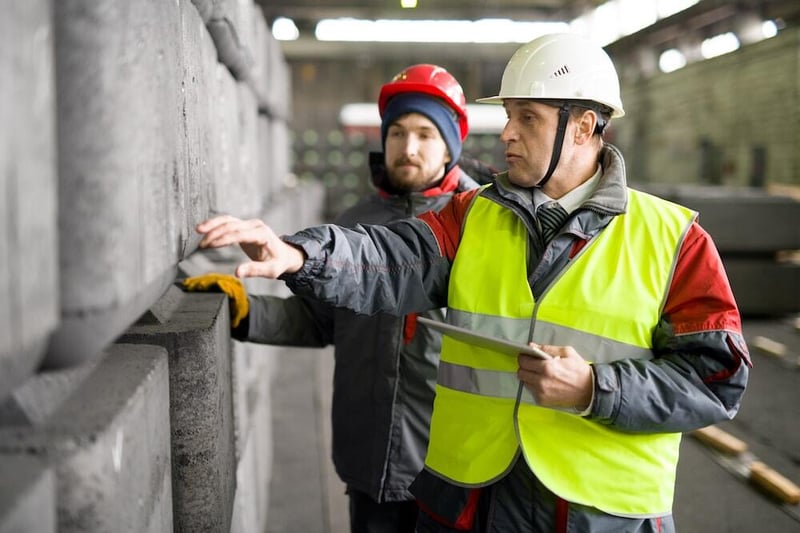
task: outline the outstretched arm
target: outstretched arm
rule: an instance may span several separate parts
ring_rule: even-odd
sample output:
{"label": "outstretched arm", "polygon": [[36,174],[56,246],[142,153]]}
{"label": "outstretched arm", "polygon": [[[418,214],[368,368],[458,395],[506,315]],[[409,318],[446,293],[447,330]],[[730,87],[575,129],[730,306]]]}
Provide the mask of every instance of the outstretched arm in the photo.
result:
{"label": "outstretched arm", "polygon": [[219,248],[237,243],[252,261],[239,265],[236,270],[236,276],[241,278],[258,276],[275,279],[285,273],[294,273],[301,269],[306,258],[302,250],[283,241],[262,221],[257,219],[243,220],[230,216],[220,216],[205,221],[197,226],[196,231],[204,236],[199,244],[200,248]]}
{"label": "outstretched arm", "polygon": [[228,216],[220,216],[199,224],[196,230],[203,235],[200,245],[203,249],[239,244],[251,260],[238,266],[235,274],[240,277],[258,276],[283,279],[294,293],[338,307],[345,307],[362,314],[382,312],[400,315],[444,306],[450,262],[442,254],[430,228],[418,219],[406,219],[382,226],[359,225],[351,229],[329,224],[305,229],[293,235],[280,237],[261,220],[242,220]]}

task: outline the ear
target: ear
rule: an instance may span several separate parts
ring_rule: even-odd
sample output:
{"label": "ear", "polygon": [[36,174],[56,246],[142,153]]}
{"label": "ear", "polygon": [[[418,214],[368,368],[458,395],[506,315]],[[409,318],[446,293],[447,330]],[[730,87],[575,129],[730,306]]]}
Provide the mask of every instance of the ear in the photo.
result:
{"label": "ear", "polygon": [[576,122],[576,126],[574,138],[574,142],[577,144],[583,144],[591,140],[594,133],[598,118],[596,113],[593,110],[585,109]]}

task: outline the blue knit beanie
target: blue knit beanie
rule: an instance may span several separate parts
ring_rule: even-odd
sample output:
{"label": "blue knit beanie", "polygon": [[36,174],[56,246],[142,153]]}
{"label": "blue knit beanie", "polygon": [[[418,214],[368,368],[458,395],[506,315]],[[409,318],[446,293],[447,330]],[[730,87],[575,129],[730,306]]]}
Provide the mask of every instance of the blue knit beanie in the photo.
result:
{"label": "blue knit beanie", "polygon": [[385,153],[385,145],[388,129],[391,124],[403,115],[414,112],[424,115],[434,123],[439,131],[448,149],[452,161],[445,166],[446,173],[456,164],[460,156],[462,149],[459,126],[456,115],[444,102],[436,98],[419,93],[408,93],[394,96],[388,103],[384,111],[381,126],[381,137],[382,147]]}

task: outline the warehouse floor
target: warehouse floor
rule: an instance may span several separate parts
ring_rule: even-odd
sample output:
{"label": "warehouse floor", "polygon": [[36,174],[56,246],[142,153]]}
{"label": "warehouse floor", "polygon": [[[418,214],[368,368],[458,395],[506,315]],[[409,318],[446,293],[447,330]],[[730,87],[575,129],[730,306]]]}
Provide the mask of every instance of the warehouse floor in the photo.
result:
{"label": "warehouse floor", "polygon": [[[268,515],[268,532],[345,533],[349,530],[345,489],[333,470],[330,459],[330,401],[333,358],[331,350],[287,349],[286,357],[281,360],[273,388],[273,399],[275,454]],[[754,363],[751,379],[739,414],[734,420],[717,426],[746,444],[750,458],[757,458],[795,484],[800,484],[800,333],[792,316],[784,319],[744,320],[744,330]],[[679,466],[674,513],[678,531],[682,533],[749,533],[755,531],[767,533],[800,532],[800,505],[789,505],[767,494],[751,484],[730,466],[747,464],[717,451],[695,438],[687,435],[683,441]]]}

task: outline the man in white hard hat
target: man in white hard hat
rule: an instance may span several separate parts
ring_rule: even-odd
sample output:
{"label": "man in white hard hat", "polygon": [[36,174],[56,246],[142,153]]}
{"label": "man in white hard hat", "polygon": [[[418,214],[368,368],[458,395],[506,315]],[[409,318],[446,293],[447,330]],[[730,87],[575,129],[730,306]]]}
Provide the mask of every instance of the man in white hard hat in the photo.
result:
{"label": "man in white hard hat", "polygon": [[673,531],[672,505],[681,433],[732,418],[738,410],[751,367],[739,313],[715,245],[690,210],[627,187],[623,156],[602,138],[609,121],[624,114],[615,67],[602,48],[572,33],[540,37],[518,49],[506,66],[499,94],[483,101],[504,105],[509,118],[500,139],[505,143],[508,170],[485,188],[456,195],[442,211],[383,226],[366,226],[350,230],[335,226],[315,227],[280,239],[263,223],[257,227],[215,218],[199,226],[205,248],[241,243],[255,260],[237,267],[239,276],[282,277],[293,291],[363,313],[404,313],[448,305],[447,322],[486,334],[538,346],[552,357],[543,359],[521,354],[516,356],[444,336],[425,467],[410,488],[422,509],[417,532],[468,531],[478,532]]}

